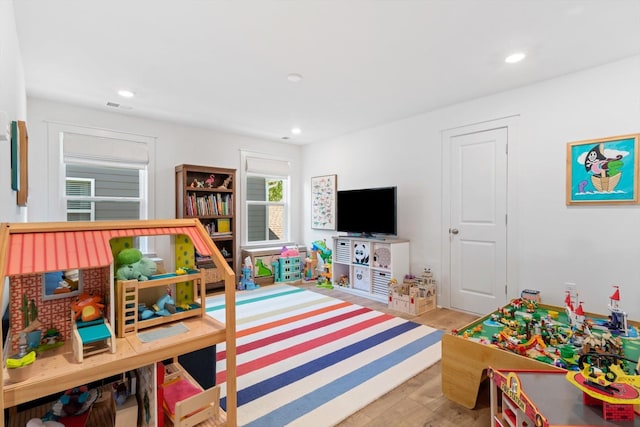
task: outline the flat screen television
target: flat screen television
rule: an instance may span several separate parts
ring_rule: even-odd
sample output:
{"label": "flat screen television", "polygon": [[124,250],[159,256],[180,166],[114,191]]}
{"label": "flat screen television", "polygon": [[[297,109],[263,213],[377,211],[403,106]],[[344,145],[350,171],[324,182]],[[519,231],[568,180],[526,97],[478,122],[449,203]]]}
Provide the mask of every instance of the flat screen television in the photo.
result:
{"label": "flat screen television", "polygon": [[397,187],[372,188],[337,191],[336,213],[337,231],[367,236],[374,235],[397,235]]}

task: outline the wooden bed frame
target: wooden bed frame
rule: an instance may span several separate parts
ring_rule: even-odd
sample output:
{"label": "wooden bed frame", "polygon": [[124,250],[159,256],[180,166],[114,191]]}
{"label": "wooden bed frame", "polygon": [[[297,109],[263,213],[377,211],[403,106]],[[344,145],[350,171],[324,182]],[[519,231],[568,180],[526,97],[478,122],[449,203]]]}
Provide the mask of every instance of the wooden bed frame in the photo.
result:
{"label": "wooden bed frame", "polygon": [[178,378],[188,381],[203,391],[199,393],[176,403],[175,412],[172,416],[167,409],[165,412],[165,419],[169,421],[175,427],[185,427],[198,425],[203,422],[208,422],[208,425],[223,425],[227,422],[224,411],[220,411],[219,403],[220,395],[220,386],[214,386],[206,390],[202,389],[197,382],[182,367],[174,357],[173,363],[165,366],[165,383]]}

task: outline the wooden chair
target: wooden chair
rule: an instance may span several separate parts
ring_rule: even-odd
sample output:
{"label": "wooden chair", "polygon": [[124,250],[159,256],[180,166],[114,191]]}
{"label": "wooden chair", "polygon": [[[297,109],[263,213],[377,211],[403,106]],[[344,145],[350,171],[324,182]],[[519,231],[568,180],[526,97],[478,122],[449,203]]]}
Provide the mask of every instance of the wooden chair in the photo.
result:
{"label": "wooden chair", "polygon": [[71,316],[73,328],[72,331],[72,346],[75,359],[79,362],[82,362],[85,355],[87,356],[107,351],[114,353],[116,352],[116,346],[115,335],[111,327],[104,317],[92,321],[84,322],[74,319],[75,314],[72,309]]}

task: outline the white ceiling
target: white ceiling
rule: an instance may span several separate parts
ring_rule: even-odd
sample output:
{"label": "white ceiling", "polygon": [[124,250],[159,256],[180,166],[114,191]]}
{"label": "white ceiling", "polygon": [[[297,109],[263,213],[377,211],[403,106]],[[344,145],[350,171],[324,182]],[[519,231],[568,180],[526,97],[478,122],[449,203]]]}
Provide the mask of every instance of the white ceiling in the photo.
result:
{"label": "white ceiling", "polygon": [[[302,144],[319,141],[464,101],[640,54],[640,0],[317,0],[13,0],[28,95],[114,111],[106,102],[120,103],[119,112],[222,130],[257,137]],[[504,57],[515,51],[524,51],[528,58],[516,65],[504,64]],[[125,87],[137,93],[133,99],[120,98],[115,91]],[[291,83],[286,77],[293,72],[305,76],[300,83]],[[294,125],[303,129],[299,136],[289,134]]]}

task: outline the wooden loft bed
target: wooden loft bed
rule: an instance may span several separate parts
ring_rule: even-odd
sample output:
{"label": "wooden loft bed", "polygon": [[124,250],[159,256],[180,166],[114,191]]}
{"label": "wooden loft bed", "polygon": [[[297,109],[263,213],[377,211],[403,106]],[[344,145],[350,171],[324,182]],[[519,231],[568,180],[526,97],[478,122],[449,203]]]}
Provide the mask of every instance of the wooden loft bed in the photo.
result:
{"label": "wooden loft bed", "polygon": [[[6,368],[0,369],[0,383],[2,387],[0,402],[2,408],[9,408],[77,386],[224,342],[226,346],[227,380],[227,413],[222,412],[228,426],[237,426],[235,315],[235,275],[198,219],[39,223],[4,223],[0,225],[0,276],[3,280],[0,302],[7,282],[16,290],[13,284],[27,278],[32,282],[46,272],[72,269],[89,270],[93,277],[98,277],[109,305],[104,313],[113,326],[117,323],[114,294],[114,255],[119,239],[130,239],[134,237],[170,235],[178,237],[211,258],[221,273],[225,286],[226,319],[224,324],[203,314],[182,319],[188,331],[180,335],[145,343],[135,334],[116,339],[116,353],[105,352],[91,356],[82,363],[75,362],[69,336],[65,336],[65,345],[36,360],[34,367],[35,374],[20,383],[9,382]],[[12,303],[16,295],[10,295],[8,309],[12,311]],[[205,295],[201,293],[201,303],[203,307]],[[0,427],[4,427],[4,418],[1,417]]]}

